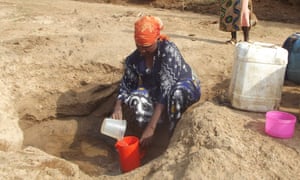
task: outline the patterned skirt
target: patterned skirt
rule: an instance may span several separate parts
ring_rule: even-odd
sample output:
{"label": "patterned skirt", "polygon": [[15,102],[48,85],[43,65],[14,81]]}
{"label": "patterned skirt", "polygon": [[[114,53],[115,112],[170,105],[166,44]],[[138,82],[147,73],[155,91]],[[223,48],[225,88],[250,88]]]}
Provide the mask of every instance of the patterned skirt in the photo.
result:
{"label": "patterned skirt", "polygon": [[[201,95],[200,82],[196,81],[189,80],[187,81],[178,82],[171,91],[168,97],[167,102],[167,108],[166,110],[168,118],[170,122],[170,131],[173,131],[178,121],[181,117],[183,112],[191,105],[199,100]],[[151,99],[147,90],[143,88],[138,88],[137,90],[133,91],[130,95],[125,101],[126,104],[135,111],[136,119],[141,126],[150,121],[154,108],[154,104]]]}
{"label": "patterned skirt", "polygon": [[250,25],[250,15],[252,12],[252,1],[250,0],[221,0],[220,15],[220,21],[219,26],[220,30],[227,32],[232,32],[241,30],[241,26],[245,26],[249,27]]}

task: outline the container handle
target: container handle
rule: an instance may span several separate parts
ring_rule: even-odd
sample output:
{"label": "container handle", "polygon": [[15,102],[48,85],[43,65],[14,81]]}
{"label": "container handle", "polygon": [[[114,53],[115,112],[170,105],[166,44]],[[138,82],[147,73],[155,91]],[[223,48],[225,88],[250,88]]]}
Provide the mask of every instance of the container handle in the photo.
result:
{"label": "container handle", "polygon": [[277,46],[275,44],[267,43],[258,42],[254,42],[254,45],[257,45],[268,48],[276,48]]}

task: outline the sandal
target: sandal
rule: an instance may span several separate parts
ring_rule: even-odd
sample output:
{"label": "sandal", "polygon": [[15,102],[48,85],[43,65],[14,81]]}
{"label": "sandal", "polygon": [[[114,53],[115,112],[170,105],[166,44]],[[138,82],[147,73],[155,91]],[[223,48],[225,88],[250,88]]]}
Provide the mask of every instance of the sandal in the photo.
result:
{"label": "sandal", "polygon": [[237,40],[233,39],[226,41],[226,44],[230,44],[235,45],[237,42]]}

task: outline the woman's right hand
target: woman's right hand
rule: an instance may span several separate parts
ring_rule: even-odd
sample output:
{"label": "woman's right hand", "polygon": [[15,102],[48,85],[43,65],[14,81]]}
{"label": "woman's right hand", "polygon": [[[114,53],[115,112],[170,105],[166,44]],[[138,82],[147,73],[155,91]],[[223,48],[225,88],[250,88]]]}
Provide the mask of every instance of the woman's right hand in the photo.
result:
{"label": "woman's right hand", "polygon": [[111,116],[113,119],[117,119],[122,120],[123,119],[122,114],[122,102],[119,100],[118,99],[115,105],[114,110]]}

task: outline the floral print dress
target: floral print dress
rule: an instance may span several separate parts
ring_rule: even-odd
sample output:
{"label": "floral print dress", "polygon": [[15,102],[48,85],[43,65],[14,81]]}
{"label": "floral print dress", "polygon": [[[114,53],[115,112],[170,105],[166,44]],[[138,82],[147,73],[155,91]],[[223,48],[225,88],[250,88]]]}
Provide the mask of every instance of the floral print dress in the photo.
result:
{"label": "floral print dress", "polygon": [[[154,63],[152,69],[146,68],[145,59],[140,54],[138,50],[136,50],[125,59],[125,72],[120,84],[120,88],[118,98],[128,105],[136,110],[137,120],[141,122],[148,121],[152,113],[153,107],[149,107],[149,103],[153,106],[156,103],[164,104],[167,108],[169,120],[175,125],[180,118],[182,113],[192,104],[198,101],[201,95],[200,88],[200,81],[193,73],[191,68],[185,61],[180,52],[174,43],[167,40],[158,41],[158,47],[154,57]],[[133,102],[132,99],[139,101],[140,102]]]}

